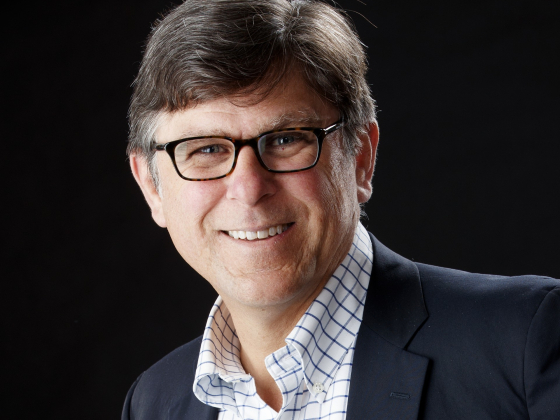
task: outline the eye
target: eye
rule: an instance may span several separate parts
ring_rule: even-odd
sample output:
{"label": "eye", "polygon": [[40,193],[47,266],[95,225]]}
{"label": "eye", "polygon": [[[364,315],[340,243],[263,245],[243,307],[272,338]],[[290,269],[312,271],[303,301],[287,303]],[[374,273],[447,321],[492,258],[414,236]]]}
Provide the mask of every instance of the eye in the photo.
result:
{"label": "eye", "polygon": [[179,144],[175,150],[175,159],[177,162],[195,160],[221,159],[233,154],[233,143],[227,140],[221,139],[194,139]]}
{"label": "eye", "polygon": [[295,131],[287,132],[274,133],[273,135],[267,136],[266,141],[266,147],[271,148],[279,149],[290,148],[295,146],[306,140],[304,133]]}
{"label": "eye", "polygon": [[271,143],[271,146],[285,146],[295,142],[298,140],[294,137],[296,136],[284,134],[274,138]]}
{"label": "eye", "polygon": [[219,153],[226,151],[224,147],[222,145],[218,144],[210,144],[212,145],[207,145],[199,148],[192,153],[210,154]]}

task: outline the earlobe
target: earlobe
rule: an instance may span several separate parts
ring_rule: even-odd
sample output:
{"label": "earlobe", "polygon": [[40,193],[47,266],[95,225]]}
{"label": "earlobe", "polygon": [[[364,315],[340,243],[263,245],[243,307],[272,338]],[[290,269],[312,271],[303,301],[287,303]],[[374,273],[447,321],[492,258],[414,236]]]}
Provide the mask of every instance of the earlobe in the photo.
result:
{"label": "earlobe", "polygon": [[130,159],[130,164],[133,175],[141,190],[151,210],[152,216],[155,222],[161,227],[166,227],[166,221],[164,216],[162,199],[155,186],[148,167],[148,164],[145,158],[137,154],[131,154]]}
{"label": "earlobe", "polygon": [[359,152],[356,156],[356,172],[357,194],[358,202],[363,203],[367,202],[371,196],[372,192],[372,185],[371,181],[373,176],[376,158],[376,154],[379,138],[379,130],[376,122],[372,122],[366,128],[366,132],[359,135],[361,143],[361,148]]}

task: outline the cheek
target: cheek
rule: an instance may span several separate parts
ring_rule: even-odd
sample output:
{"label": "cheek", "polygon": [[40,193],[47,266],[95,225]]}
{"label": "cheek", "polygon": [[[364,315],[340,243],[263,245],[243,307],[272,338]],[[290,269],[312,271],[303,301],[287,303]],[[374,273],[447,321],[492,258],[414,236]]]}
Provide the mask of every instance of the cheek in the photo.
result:
{"label": "cheek", "polygon": [[333,249],[341,238],[345,237],[352,227],[347,225],[349,220],[352,224],[352,208],[349,204],[347,187],[349,187],[347,176],[337,173],[341,168],[324,166],[308,172],[302,172],[301,178],[291,183],[291,192],[298,200],[305,212],[305,217],[299,220],[304,220],[306,237],[301,239],[301,245],[298,252],[307,253],[318,256],[321,254],[320,259],[324,258],[324,254],[332,256]]}
{"label": "cheek", "polygon": [[360,210],[357,198],[355,179],[352,162],[343,156],[332,156],[328,166],[325,166],[321,177],[320,189],[322,207],[321,212],[322,217],[321,224],[321,258],[337,263],[341,262],[336,258],[343,258],[349,248],[353,234],[359,219]]}
{"label": "cheek", "polygon": [[212,232],[210,221],[213,215],[212,211],[217,205],[223,195],[223,189],[219,182],[211,181],[195,182],[182,180],[181,184],[176,184],[167,190],[163,191],[164,210],[169,233],[180,253],[186,258],[188,254],[193,252],[197,254],[203,252],[203,244],[207,243],[208,237]]}
{"label": "cheek", "polygon": [[338,222],[346,220],[352,220],[352,214],[357,210],[359,214],[359,205],[357,201],[357,196],[355,174],[353,161],[346,157],[342,151],[336,150],[330,157],[329,164],[323,168],[322,185],[322,190],[323,200],[330,211],[332,217]]}
{"label": "cheek", "polygon": [[222,189],[223,184],[220,180],[210,181],[188,181],[179,177],[167,156],[163,156],[158,161],[162,191],[163,209],[169,229],[169,224],[182,226],[189,225],[195,225],[201,222],[211,210],[223,194]]}

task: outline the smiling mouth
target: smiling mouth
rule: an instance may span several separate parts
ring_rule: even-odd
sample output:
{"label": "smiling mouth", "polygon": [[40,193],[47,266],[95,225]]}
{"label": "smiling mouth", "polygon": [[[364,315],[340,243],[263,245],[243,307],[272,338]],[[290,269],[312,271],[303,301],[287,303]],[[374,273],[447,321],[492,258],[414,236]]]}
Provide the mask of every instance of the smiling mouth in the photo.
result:
{"label": "smiling mouth", "polygon": [[228,235],[236,239],[247,240],[251,241],[254,240],[260,240],[280,234],[287,230],[293,223],[283,224],[270,227],[266,229],[255,231],[247,231],[243,230],[237,231],[227,231]]}

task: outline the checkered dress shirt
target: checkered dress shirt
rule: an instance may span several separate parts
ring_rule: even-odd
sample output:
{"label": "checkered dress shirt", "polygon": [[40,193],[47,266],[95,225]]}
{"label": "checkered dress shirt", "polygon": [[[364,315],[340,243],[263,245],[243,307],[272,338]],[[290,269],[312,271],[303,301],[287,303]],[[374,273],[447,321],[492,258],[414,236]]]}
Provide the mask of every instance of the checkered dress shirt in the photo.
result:
{"label": "checkered dress shirt", "polygon": [[200,401],[220,409],[219,420],[273,420],[298,419],[345,420],[348,400],[352,364],[357,333],[362,320],[364,305],[371,272],[373,255],[371,240],[365,228],[359,223],[354,236],[352,246],[343,262],[336,270],[320,293],[285,340],[286,345],[265,358],[266,368],[283,394],[282,408],[277,413],[257,395],[254,379],[244,371],[240,361],[240,344],[229,312],[219,296],[209,316],[202,342],[193,388],[195,394]]}

